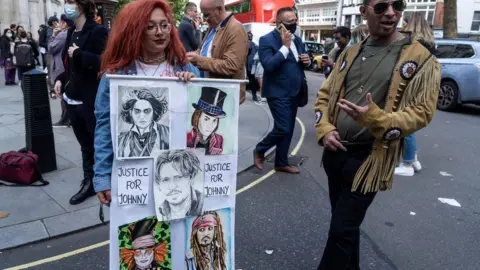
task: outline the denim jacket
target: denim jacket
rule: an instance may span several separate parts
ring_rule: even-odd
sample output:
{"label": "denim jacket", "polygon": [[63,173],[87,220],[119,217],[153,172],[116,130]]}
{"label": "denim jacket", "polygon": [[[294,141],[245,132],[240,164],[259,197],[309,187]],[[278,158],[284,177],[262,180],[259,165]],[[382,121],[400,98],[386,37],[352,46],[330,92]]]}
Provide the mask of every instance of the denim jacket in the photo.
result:
{"label": "denim jacket", "polygon": [[[95,152],[94,177],[93,181],[95,191],[98,192],[111,189],[111,176],[114,156],[111,131],[110,114],[110,83],[105,74],[101,78],[95,102],[95,113],[96,119],[95,138],[94,142]],[[190,64],[184,66],[180,65],[175,65],[174,70],[176,72],[193,72],[198,78],[200,75],[199,69]],[[117,74],[130,75],[137,75],[136,65],[132,64],[127,70],[120,70],[115,73]]]}

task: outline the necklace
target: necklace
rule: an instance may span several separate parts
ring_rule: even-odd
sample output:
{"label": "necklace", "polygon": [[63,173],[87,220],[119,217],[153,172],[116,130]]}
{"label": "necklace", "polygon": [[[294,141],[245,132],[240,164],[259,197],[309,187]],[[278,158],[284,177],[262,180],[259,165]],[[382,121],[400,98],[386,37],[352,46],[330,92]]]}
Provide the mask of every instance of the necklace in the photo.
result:
{"label": "necklace", "polygon": [[[359,89],[357,90],[358,94],[361,94],[363,92],[364,88],[364,86],[368,81],[374,72],[380,64],[386,57],[390,52],[392,50],[388,49],[387,53],[385,54],[375,66],[372,70],[367,78],[361,85]],[[363,58],[362,61],[361,63],[363,63]],[[378,53],[377,51],[376,55]],[[363,75],[362,78],[363,80]]]}
{"label": "necklace", "polygon": [[366,50],[363,50],[362,52],[362,56],[361,60],[364,61],[368,58],[372,57],[381,52],[387,49],[388,49],[397,42],[404,36],[402,35],[400,35],[396,40],[391,43],[386,47],[374,53],[369,55],[370,56],[365,56]]}
{"label": "necklace", "polygon": [[162,62],[159,64],[158,65],[156,69],[152,75],[147,75],[141,62],[139,62],[139,65],[141,69],[145,76],[154,76],[163,62]]}
{"label": "necklace", "polygon": [[138,57],[138,59],[142,62],[146,64],[158,63],[159,62],[161,63],[165,61],[165,55],[161,55],[163,56],[160,56],[156,58],[152,59],[148,59],[141,56]]}

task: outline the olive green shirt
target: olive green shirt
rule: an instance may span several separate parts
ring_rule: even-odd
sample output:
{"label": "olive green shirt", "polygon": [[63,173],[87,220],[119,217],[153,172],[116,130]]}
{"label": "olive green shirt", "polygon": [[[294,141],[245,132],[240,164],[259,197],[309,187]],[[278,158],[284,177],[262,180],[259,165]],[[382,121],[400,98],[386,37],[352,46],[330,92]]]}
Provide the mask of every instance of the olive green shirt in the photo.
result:
{"label": "olive green shirt", "polygon": [[[359,106],[364,106],[367,104],[366,97],[366,93],[371,93],[373,101],[381,108],[384,108],[386,101],[386,96],[388,91],[393,70],[398,59],[402,46],[409,40],[406,38],[396,42],[389,47],[386,45],[373,44],[371,40],[367,41],[363,50],[354,61],[346,76],[345,83],[345,99]],[[367,128],[363,126],[347,115],[344,111],[340,110],[338,117],[336,126],[340,136],[341,140],[353,143],[366,143],[373,142],[374,138]],[[363,86],[363,91],[358,90]],[[363,62],[362,57],[366,57]]]}

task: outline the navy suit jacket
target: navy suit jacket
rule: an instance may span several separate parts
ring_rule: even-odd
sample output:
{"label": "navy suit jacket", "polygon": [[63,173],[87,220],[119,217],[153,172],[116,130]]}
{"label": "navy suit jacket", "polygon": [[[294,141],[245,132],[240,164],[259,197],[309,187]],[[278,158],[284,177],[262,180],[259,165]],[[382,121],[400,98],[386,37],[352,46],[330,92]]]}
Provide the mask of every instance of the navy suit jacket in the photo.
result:
{"label": "navy suit jacket", "polygon": [[283,46],[280,34],[276,29],[260,38],[259,43],[259,50],[258,52],[260,61],[264,69],[263,79],[262,96],[268,98],[294,97],[298,94],[301,87],[301,83],[305,76],[303,65],[300,60],[300,54],[305,53],[304,45],[300,37],[296,36],[293,41],[299,55],[299,61],[296,60],[291,49],[287,57],[286,60],[280,49]]}

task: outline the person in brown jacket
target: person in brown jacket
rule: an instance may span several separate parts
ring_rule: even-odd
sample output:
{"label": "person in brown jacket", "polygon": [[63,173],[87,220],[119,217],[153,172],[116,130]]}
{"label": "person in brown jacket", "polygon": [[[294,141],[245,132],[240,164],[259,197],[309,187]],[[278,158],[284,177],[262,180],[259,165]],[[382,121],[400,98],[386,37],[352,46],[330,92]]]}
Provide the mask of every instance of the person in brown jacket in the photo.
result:
{"label": "person in brown jacket", "polygon": [[[200,6],[204,19],[208,24],[209,28],[198,51],[187,53],[188,60],[202,71],[201,75],[204,78],[244,79],[246,76],[245,66],[248,49],[248,41],[246,32],[241,23],[234,18],[232,13],[227,13],[223,0],[202,0]],[[240,90],[240,103],[243,103],[245,99],[245,84],[242,84]]]}

